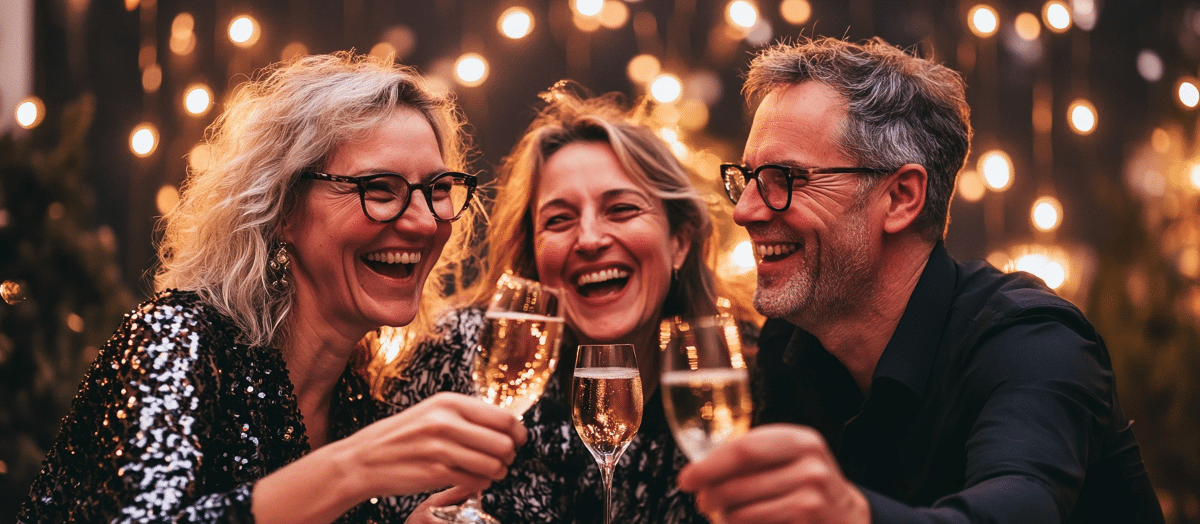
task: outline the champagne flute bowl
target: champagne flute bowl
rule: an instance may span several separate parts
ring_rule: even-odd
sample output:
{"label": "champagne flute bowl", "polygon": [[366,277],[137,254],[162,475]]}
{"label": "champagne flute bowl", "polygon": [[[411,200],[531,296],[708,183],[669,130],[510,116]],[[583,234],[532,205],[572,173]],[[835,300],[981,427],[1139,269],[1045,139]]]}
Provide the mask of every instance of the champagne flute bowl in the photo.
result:
{"label": "champagne flute bowl", "polygon": [[573,395],[572,419],[578,434],[599,465],[603,479],[605,524],[612,523],[612,479],[615,465],[636,434],[641,422],[643,410],[643,396],[641,380],[633,346],[629,344],[579,345],[572,384]]}

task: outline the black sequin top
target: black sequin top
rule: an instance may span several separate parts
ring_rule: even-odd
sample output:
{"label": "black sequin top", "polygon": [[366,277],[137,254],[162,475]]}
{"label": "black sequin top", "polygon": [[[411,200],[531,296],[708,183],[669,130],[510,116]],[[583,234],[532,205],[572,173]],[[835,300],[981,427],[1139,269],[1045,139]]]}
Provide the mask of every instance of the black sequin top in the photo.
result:
{"label": "black sequin top", "polygon": [[[229,319],[202,303],[194,293],[167,290],[133,311],[102,349],[88,373],[18,517],[19,523],[84,522],[143,523],[154,522],[251,523],[250,493],[254,482],[311,451],[283,357],[277,349],[237,344],[238,330]],[[330,413],[331,438],[341,438],[389,413],[391,409],[371,398],[365,381],[347,368],[337,385]],[[363,502],[337,522],[403,522],[398,513],[410,511],[393,498]]]}
{"label": "black sequin top", "polygon": [[[505,524],[541,522],[570,523],[603,523],[603,492],[599,467],[575,432],[571,419],[571,381],[576,348],[563,347],[557,369],[541,400],[524,415],[523,420],[529,432],[528,442],[518,450],[517,456],[506,477],[484,492],[483,509]],[[674,480],[687,459],[677,449],[664,417],[661,400],[656,393],[647,403],[640,430],[620,459],[613,478],[613,522],[659,524],[708,523],[696,510],[693,497],[678,490]],[[473,392],[470,374],[483,317],[480,309],[464,309],[444,316],[440,324],[442,338],[420,345],[409,369],[410,380],[395,383],[388,397],[400,407],[409,406],[440,391]],[[421,495],[399,498],[399,505],[412,508],[426,497]]]}

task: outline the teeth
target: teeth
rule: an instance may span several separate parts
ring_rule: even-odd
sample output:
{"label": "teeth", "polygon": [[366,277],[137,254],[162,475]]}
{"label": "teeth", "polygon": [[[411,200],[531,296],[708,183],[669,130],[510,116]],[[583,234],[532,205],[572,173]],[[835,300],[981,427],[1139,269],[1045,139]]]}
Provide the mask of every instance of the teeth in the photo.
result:
{"label": "teeth", "polygon": [[596,283],[614,279],[624,278],[629,276],[629,272],[624,270],[614,268],[594,272],[582,275],[578,278],[577,285],[584,285]]}
{"label": "teeth", "polygon": [[757,253],[759,257],[786,255],[796,252],[798,248],[795,244],[786,244],[764,245],[760,244],[756,245]]}
{"label": "teeth", "polygon": [[387,252],[378,252],[366,254],[366,259],[375,262],[391,264],[413,264],[418,263],[421,259],[421,254],[418,252],[409,253]]}

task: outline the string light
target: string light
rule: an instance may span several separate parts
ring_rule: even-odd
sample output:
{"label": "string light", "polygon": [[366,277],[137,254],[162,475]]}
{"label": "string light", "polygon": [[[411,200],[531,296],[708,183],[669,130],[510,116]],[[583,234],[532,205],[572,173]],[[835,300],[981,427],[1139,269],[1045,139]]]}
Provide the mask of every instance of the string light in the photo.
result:
{"label": "string light", "polygon": [[454,66],[455,76],[456,80],[461,84],[468,87],[475,87],[483,84],[488,75],[488,65],[483,56],[475,53],[468,53],[459,57]]}
{"label": "string light", "polygon": [[1065,283],[1067,275],[1063,261],[1055,260],[1043,253],[1030,253],[1018,257],[1012,264],[1013,270],[1026,272],[1038,277],[1051,289],[1058,289]]}
{"label": "string light", "polygon": [[1187,173],[1188,171],[1187,178],[1193,190],[1200,190],[1200,162],[1193,162],[1188,166]]}
{"label": "string light", "polygon": [[679,78],[671,74],[660,74],[650,83],[650,95],[657,101],[661,103],[670,103],[678,100],[682,92],[682,85]]}
{"label": "string light", "polygon": [[657,57],[649,54],[640,54],[631,59],[627,66],[627,74],[631,81],[640,84],[645,84],[649,82],[661,72],[661,64]]}
{"label": "string light", "polygon": [[997,11],[989,5],[984,4],[980,4],[971,8],[968,13],[968,25],[971,31],[977,36],[982,38],[991,36],[998,30],[999,24],[999,17]]}
{"label": "string light", "polygon": [[1008,189],[1013,181],[1013,167],[1011,159],[1007,153],[999,150],[991,150],[980,156],[977,167],[988,187],[997,192],[1002,192]]}
{"label": "string light", "polygon": [[1014,19],[1014,27],[1017,35],[1021,38],[1028,41],[1034,41],[1040,36],[1041,24],[1036,15],[1026,12],[1022,12]]}
{"label": "string light", "polygon": [[599,17],[599,21],[601,25],[609,29],[616,29],[624,26],[629,19],[629,9],[624,2],[616,1],[608,1],[603,4]]}
{"label": "string light", "polygon": [[232,20],[229,26],[228,33],[231,41],[236,45],[243,47],[249,47],[254,45],[258,40],[260,36],[260,30],[259,25],[255,19],[248,15],[240,15]]}
{"label": "string light", "polygon": [[206,85],[198,83],[190,86],[185,90],[184,107],[188,113],[197,116],[206,114],[213,105],[213,94],[210,88]]}
{"label": "string light", "polygon": [[574,0],[571,5],[577,13],[586,17],[595,17],[600,13],[603,7],[604,0]]}
{"label": "string light", "polygon": [[1070,10],[1065,3],[1060,0],[1052,0],[1045,3],[1043,7],[1042,14],[1043,21],[1048,29],[1057,33],[1062,33],[1068,31],[1071,25],[1071,14]]}
{"label": "string light", "polygon": [[780,13],[783,19],[790,24],[795,25],[800,25],[806,23],[812,15],[812,8],[810,4],[807,0],[783,0],[780,5]]}
{"label": "string light", "polygon": [[161,216],[165,215],[173,210],[176,206],[179,200],[179,193],[177,188],[170,184],[166,184],[158,189],[156,196],[156,206]]}
{"label": "string light", "polygon": [[534,19],[532,14],[526,7],[515,6],[509,8],[503,12],[499,19],[498,26],[500,33],[511,39],[520,39],[530,34],[534,26]]}
{"label": "string light", "polygon": [[1187,108],[1195,108],[1200,102],[1200,91],[1197,87],[1196,81],[1191,79],[1183,79],[1179,81],[1177,89],[1178,101]]}
{"label": "string light", "polygon": [[31,96],[22,100],[18,105],[15,111],[15,119],[18,125],[25,129],[31,129],[37,126],[43,121],[45,114],[45,107],[43,102],[37,97]]}
{"label": "string light", "polygon": [[1081,135],[1089,135],[1095,130],[1097,123],[1097,112],[1095,108],[1088,100],[1082,99],[1077,99],[1071,103],[1068,109],[1068,118],[1072,129],[1077,133]]}
{"label": "string light", "polygon": [[1035,201],[1031,209],[1031,217],[1033,225],[1037,230],[1046,232],[1055,230],[1061,225],[1062,215],[1062,208],[1060,203],[1054,196],[1043,196]]}
{"label": "string light", "polygon": [[134,154],[140,157],[146,157],[153,153],[157,147],[158,139],[158,130],[151,124],[147,123],[143,123],[135,127],[130,136],[130,147]]}
{"label": "string light", "polygon": [[747,29],[754,27],[758,20],[758,13],[754,5],[745,0],[734,0],[728,4],[726,11],[726,18],[729,23],[740,28]]}
{"label": "string light", "polygon": [[973,169],[964,169],[957,178],[957,188],[959,196],[964,200],[968,202],[977,202],[983,198],[986,192],[987,188],[977,171]]}

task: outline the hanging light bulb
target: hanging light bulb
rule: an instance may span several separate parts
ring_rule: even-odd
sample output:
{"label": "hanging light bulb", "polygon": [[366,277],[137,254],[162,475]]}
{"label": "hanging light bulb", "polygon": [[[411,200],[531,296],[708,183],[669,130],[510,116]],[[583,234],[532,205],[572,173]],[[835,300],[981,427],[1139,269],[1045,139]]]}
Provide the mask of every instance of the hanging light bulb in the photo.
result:
{"label": "hanging light bulb", "polygon": [[757,10],[753,4],[746,0],[734,0],[728,4],[725,14],[727,22],[742,29],[749,29],[755,26],[758,20],[758,14]]}
{"label": "hanging light bulb", "polygon": [[184,102],[184,107],[189,114],[199,116],[207,113],[212,106],[213,96],[211,89],[207,85],[200,83],[190,85],[185,91]]}
{"label": "hanging light bulb", "polygon": [[21,101],[18,105],[15,112],[15,119],[18,125],[25,129],[31,129],[37,126],[43,121],[45,114],[45,108],[43,102],[37,96],[30,96]]}
{"label": "hanging light bulb", "polygon": [[986,183],[993,191],[1002,192],[1010,188],[1013,181],[1013,164],[1008,154],[1000,150],[991,150],[980,156],[977,169],[982,175]]}
{"label": "hanging light bulb", "polygon": [[234,18],[229,25],[228,33],[231,41],[236,45],[243,47],[248,47],[252,46],[258,41],[261,31],[258,22],[252,17],[248,15],[241,15]]}
{"label": "hanging light bulb", "polygon": [[143,122],[134,128],[130,136],[130,147],[132,152],[139,157],[146,157],[154,152],[158,144],[158,131],[152,124]]}
{"label": "hanging light bulb", "polygon": [[977,36],[982,38],[991,36],[996,32],[999,26],[999,17],[997,11],[991,6],[984,4],[979,4],[970,9],[968,15],[968,25],[971,31]]}
{"label": "hanging light bulb", "polygon": [[1063,33],[1070,29],[1072,23],[1071,18],[1071,13],[1066,3],[1060,0],[1051,0],[1044,4],[1042,12],[1042,19],[1047,28],[1056,33]]}
{"label": "hanging light bulb", "polygon": [[457,81],[461,84],[468,87],[474,87],[482,84],[486,79],[488,75],[488,64],[484,57],[475,53],[468,53],[463,55],[456,61],[454,68]]}
{"label": "hanging light bulb", "polygon": [[1095,130],[1097,123],[1097,112],[1095,107],[1086,99],[1077,99],[1070,104],[1068,111],[1068,119],[1073,130],[1080,135],[1089,135]]}
{"label": "hanging light bulb", "polygon": [[527,8],[519,6],[513,6],[504,11],[499,20],[498,26],[501,33],[511,39],[519,39],[529,35],[532,31],[534,24],[534,19],[532,14]]}
{"label": "hanging light bulb", "polygon": [[1187,108],[1195,108],[1200,102],[1200,88],[1198,88],[1196,80],[1190,78],[1180,79],[1177,89],[1178,101]]}
{"label": "hanging light bulb", "polygon": [[1054,196],[1043,196],[1035,201],[1031,209],[1031,217],[1034,227],[1040,231],[1052,231],[1056,229],[1061,225],[1062,217],[1062,208],[1060,203]]}
{"label": "hanging light bulb", "polygon": [[670,103],[676,101],[680,96],[682,92],[682,85],[680,79],[674,75],[670,74],[660,74],[650,83],[650,93],[655,100],[661,103]]}

